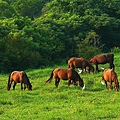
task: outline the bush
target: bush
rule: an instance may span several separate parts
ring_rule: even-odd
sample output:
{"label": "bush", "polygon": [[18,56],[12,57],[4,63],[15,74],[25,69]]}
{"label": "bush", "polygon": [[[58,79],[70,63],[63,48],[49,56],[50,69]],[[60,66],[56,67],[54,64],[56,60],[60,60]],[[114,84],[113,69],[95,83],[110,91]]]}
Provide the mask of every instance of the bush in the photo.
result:
{"label": "bush", "polygon": [[119,47],[115,47],[111,49],[111,52],[114,53],[120,53],[120,48]]}
{"label": "bush", "polygon": [[94,56],[94,55],[99,54],[101,53],[101,49],[95,46],[93,46],[83,42],[80,42],[82,43],[77,45],[78,48],[76,50],[76,54],[78,54],[78,57],[83,57],[87,59],[89,59]]}

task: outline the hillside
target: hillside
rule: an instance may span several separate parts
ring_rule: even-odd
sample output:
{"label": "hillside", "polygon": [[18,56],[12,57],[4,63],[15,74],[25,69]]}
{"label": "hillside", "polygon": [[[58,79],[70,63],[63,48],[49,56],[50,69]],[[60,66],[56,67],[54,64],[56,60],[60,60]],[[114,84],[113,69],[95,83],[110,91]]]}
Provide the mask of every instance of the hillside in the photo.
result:
{"label": "hillside", "polygon": [[89,0],[91,1],[85,0],[0,0],[0,73],[7,73],[15,69],[19,70],[34,69],[41,67],[51,66],[57,63],[60,63],[69,58],[73,56],[77,57],[82,56],[88,59],[92,56],[98,54],[102,52],[111,52],[112,48],[120,47],[120,31],[119,33],[120,27],[120,0],[111,0],[113,1],[105,0]]}

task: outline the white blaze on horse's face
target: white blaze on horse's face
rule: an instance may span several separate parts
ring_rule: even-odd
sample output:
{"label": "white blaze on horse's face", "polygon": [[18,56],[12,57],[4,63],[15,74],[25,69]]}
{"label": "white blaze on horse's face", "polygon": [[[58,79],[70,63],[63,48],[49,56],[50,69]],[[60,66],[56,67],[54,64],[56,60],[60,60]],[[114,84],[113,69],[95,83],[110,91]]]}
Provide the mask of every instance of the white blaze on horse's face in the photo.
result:
{"label": "white blaze on horse's face", "polygon": [[100,82],[102,83],[100,84],[105,85],[105,82],[103,81]]}
{"label": "white blaze on horse's face", "polygon": [[78,74],[81,74],[82,72],[82,70],[78,68]]}
{"label": "white blaze on horse's face", "polygon": [[101,70],[105,70],[105,68],[101,67]]}
{"label": "white blaze on horse's face", "polygon": [[83,85],[82,90],[86,89],[85,88],[85,83],[84,86]]}

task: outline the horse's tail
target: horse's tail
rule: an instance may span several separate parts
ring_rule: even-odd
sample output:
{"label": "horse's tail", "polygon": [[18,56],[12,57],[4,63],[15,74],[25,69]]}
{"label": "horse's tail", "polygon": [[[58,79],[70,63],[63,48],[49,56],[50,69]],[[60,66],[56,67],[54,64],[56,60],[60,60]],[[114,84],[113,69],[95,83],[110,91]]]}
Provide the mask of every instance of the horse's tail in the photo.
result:
{"label": "horse's tail", "polygon": [[8,78],[7,90],[9,91],[10,89],[10,79],[11,73]]}
{"label": "horse's tail", "polygon": [[53,71],[55,70],[52,70],[50,77],[46,82],[45,80],[45,85],[48,81],[50,83],[52,81],[53,75]]}

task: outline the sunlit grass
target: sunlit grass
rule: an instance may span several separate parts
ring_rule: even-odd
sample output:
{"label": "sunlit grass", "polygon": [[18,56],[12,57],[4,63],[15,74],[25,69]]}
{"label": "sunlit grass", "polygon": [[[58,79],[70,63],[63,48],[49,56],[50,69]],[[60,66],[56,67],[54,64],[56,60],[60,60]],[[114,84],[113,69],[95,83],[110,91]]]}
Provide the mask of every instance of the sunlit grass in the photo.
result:
{"label": "sunlit grass", "polygon": [[[33,86],[33,90],[31,91],[23,90],[22,92],[20,89],[20,84],[16,84],[16,89],[14,92],[13,90],[7,91],[6,87],[7,85],[8,75],[0,75],[0,120],[54,120],[119,120],[120,118],[120,92],[117,92],[113,90],[106,90],[105,86],[103,86],[100,82],[102,74],[102,70],[100,73],[95,73],[87,74],[89,73],[84,73],[80,75],[83,79],[86,85],[86,89],[82,92],[81,87],[77,86],[77,87],[72,86],[68,87],[67,81],[65,81],[61,80],[58,88],[55,87],[54,82],[54,78],[50,84],[44,84],[45,80],[47,80],[50,76],[51,71],[55,68],[58,67],[62,67],[67,68],[67,64],[62,66],[56,66],[49,68],[40,69],[32,70],[28,70],[26,71],[31,82]],[[116,68],[115,69],[118,75],[119,80],[120,78],[120,55],[116,53],[115,58],[115,64]],[[107,64],[105,65],[100,65],[100,67],[108,68],[110,66]]]}

